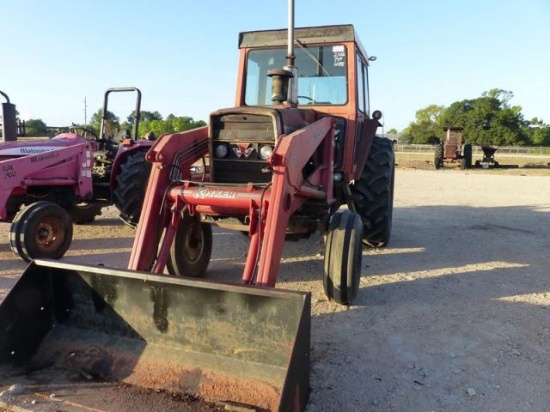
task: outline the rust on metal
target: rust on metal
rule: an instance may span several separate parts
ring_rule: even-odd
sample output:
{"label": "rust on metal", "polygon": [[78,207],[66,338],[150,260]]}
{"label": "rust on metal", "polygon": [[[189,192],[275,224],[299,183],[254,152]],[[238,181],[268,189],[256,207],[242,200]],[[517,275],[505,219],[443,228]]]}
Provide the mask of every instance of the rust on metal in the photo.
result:
{"label": "rust on metal", "polygon": [[57,261],[35,262],[30,265],[0,307],[0,386],[7,384],[13,374],[47,367],[73,373],[88,381],[112,381],[177,394],[194,396],[209,402],[230,401],[268,411],[300,410],[307,402],[309,386],[310,314],[310,294],[186,279],[62,263]]}

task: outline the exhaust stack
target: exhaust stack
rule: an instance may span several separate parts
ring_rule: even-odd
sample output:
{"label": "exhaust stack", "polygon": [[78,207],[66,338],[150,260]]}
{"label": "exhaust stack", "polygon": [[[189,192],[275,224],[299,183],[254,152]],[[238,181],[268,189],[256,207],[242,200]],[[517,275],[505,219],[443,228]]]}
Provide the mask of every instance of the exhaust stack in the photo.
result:
{"label": "exhaust stack", "polygon": [[16,106],[10,102],[9,96],[0,90],[0,94],[6,99],[6,103],[2,103],[2,111],[0,114],[2,118],[2,141],[17,141],[17,133],[18,125],[16,116]]}
{"label": "exhaust stack", "polygon": [[293,75],[289,78],[288,99],[289,103],[294,106],[298,104],[297,93],[298,69],[295,65],[294,44],[294,0],[288,0],[288,35],[287,58],[286,66],[283,68]]}
{"label": "exhaust stack", "polygon": [[268,77],[272,77],[272,101],[281,104],[286,102],[295,107],[298,103],[298,89],[297,85],[298,77],[298,69],[295,65],[294,44],[294,0],[288,0],[288,40],[286,64],[282,69],[276,69],[268,71]]}

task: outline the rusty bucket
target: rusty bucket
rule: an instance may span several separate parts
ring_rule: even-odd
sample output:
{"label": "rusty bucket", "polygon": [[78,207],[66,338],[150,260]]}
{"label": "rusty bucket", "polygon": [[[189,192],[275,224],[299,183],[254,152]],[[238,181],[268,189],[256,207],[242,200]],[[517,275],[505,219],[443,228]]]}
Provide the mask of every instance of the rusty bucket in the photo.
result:
{"label": "rusty bucket", "polygon": [[[49,385],[56,385],[60,394],[55,400],[61,403],[70,386],[70,401],[63,410],[77,410],[85,398],[84,393],[115,384],[125,388],[145,388],[153,394],[160,392],[179,395],[253,411],[298,411],[304,409],[308,399],[309,382],[310,320],[310,294],[305,293],[179,278],[50,261],[36,261],[31,263],[0,306],[0,390],[8,391],[14,384],[21,383],[25,397],[35,393],[47,393]],[[0,396],[3,402],[21,403],[21,396]],[[103,408],[93,405],[94,410],[124,410],[115,403]]]}

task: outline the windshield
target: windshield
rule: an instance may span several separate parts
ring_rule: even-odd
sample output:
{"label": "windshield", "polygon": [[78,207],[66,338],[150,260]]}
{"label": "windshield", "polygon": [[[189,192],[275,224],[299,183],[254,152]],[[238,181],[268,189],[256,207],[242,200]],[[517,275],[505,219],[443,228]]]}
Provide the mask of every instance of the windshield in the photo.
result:
{"label": "windshield", "polygon": [[[341,105],[347,102],[347,88],[346,49],[344,45],[331,45],[318,47],[296,47],[295,52],[295,64],[298,68],[298,103],[303,104],[330,105]],[[267,105],[274,104],[271,100],[271,79],[267,75],[269,70],[283,68],[286,63],[287,48],[274,49],[253,50],[248,53],[247,64],[247,72],[245,90],[245,105]]]}

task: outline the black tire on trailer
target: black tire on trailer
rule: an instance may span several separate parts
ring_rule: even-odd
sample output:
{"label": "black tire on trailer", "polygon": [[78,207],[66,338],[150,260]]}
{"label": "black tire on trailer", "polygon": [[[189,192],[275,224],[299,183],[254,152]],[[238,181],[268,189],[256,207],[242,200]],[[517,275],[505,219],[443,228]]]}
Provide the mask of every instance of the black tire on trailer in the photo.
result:
{"label": "black tire on trailer", "polygon": [[371,150],[360,179],[351,187],[354,203],[357,212],[361,217],[364,226],[363,235],[363,243],[370,247],[384,247],[390,241],[392,225],[395,170],[395,158],[393,144],[389,139],[376,137],[372,143]]}
{"label": "black tire on trailer", "polygon": [[118,174],[115,179],[115,184],[113,190],[113,202],[119,211],[121,219],[126,223],[132,227],[136,227],[139,221],[151,168],[151,164],[145,160],[146,151],[142,150],[128,155],[121,165]]}
{"label": "black tire on trailer", "polygon": [[179,221],[174,240],[170,249],[170,253],[167,262],[167,267],[169,274],[177,276],[198,277],[202,277],[206,271],[210,260],[212,248],[212,229],[210,224],[200,222],[199,218],[186,215]]}
{"label": "black tire on trailer", "polygon": [[362,249],[363,226],[360,216],[346,208],[337,212],[332,216],[326,236],[323,285],[327,297],[339,304],[348,305],[352,304],[357,295],[361,274]]}
{"label": "black tire on trailer", "polygon": [[101,207],[95,204],[84,202],[73,205],[68,211],[74,224],[80,225],[84,224],[91,223],[95,220],[95,218],[101,214]]}
{"label": "black tire on trailer", "polygon": [[443,166],[443,162],[444,150],[443,144],[438,144],[436,147],[435,151],[434,160],[434,165],[435,169],[439,169]]}
{"label": "black tire on trailer", "polygon": [[465,161],[464,169],[468,169],[472,168],[472,164],[473,154],[472,145],[470,144],[465,144],[463,148],[463,158]]}
{"label": "black tire on trailer", "polygon": [[55,203],[46,201],[42,201],[31,204],[22,215],[14,229],[15,243],[16,248],[19,252],[20,257],[27,262],[38,258],[59,259],[64,255],[71,245],[73,234],[73,228],[71,219],[68,212],[62,207]]}

